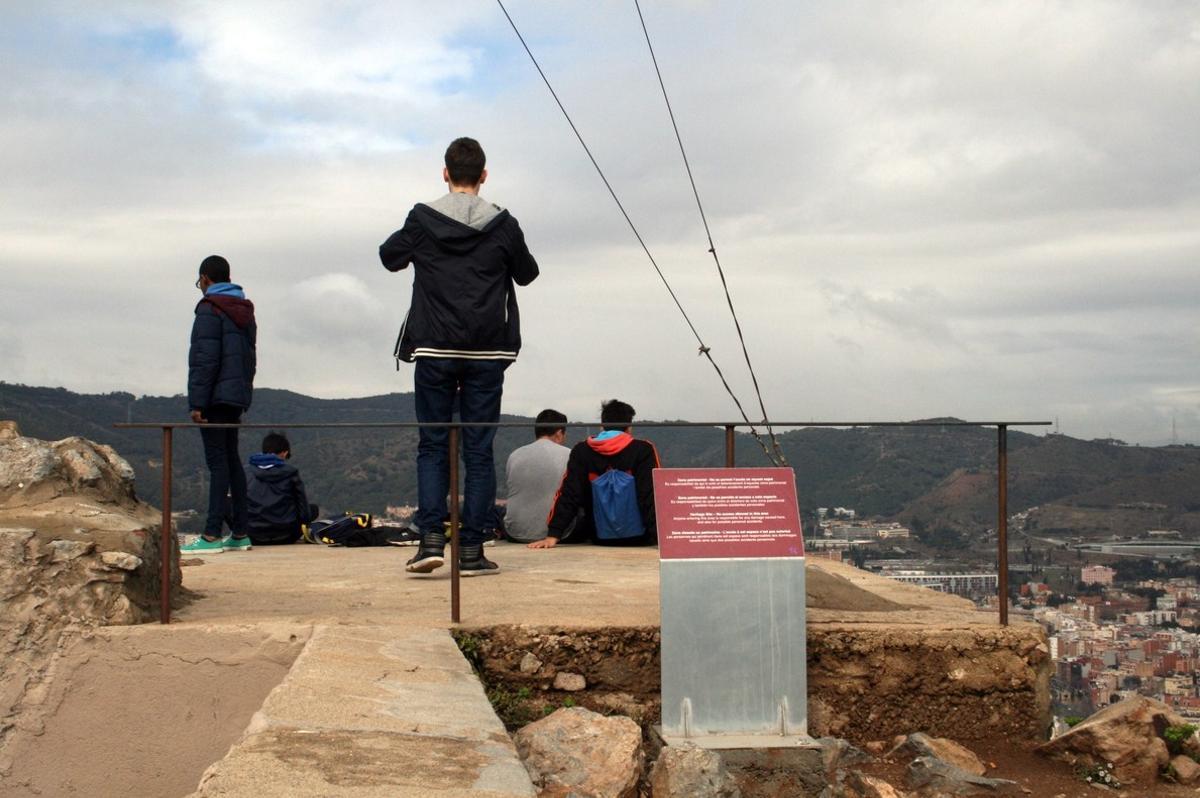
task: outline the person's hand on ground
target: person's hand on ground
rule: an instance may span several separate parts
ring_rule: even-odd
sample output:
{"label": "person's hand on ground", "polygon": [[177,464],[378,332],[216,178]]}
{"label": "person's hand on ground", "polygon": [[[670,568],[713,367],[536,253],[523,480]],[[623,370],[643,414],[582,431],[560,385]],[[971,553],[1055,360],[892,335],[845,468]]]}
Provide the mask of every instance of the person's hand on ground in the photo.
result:
{"label": "person's hand on ground", "polygon": [[527,544],[527,547],[531,549],[546,549],[555,547],[559,542],[557,538],[551,537],[547,537],[547,538]]}
{"label": "person's hand on ground", "polygon": [[190,413],[190,418],[193,423],[205,423],[206,419],[204,418],[201,410],[192,410]]}

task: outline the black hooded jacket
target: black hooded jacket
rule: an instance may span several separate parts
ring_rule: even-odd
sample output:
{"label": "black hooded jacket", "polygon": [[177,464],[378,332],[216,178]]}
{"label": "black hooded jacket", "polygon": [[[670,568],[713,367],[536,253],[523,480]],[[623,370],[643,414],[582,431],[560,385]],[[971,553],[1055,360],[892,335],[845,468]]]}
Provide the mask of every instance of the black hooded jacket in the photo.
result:
{"label": "black hooded jacket", "polygon": [[256,454],[251,456],[249,465],[246,469],[247,483],[247,503],[250,532],[253,537],[278,530],[291,531],[297,538],[300,524],[310,522],[306,491],[297,469],[275,454]]}
{"label": "black hooded jacket", "polygon": [[527,247],[518,221],[503,209],[479,228],[460,222],[425,204],[417,204],[410,212],[403,227],[380,246],[380,260],[389,271],[400,271],[412,263],[415,268],[412,303],[400,334],[395,353],[398,358],[410,362],[417,357],[443,357],[477,359],[515,360],[521,346],[519,314],[514,285],[529,285],[538,275],[538,266]]}
{"label": "black hooded jacket", "polygon": [[[652,545],[657,543],[657,532],[652,471],[661,466],[657,451],[651,442],[634,438],[627,431],[603,438],[590,437],[572,448],[565,473],[553,502],[548,519],[548,536],[566,543],[594,542],[598,545]],[[594,536],[591,482],[611,468],[630,473],[635,479],[638,504],[645,530],[643,537],[620,540],[600,540]],[[573,531],[571,525],[581,509],[584,513],[580,522],[576,522]]]}
{"label": "black hooded jacket", "polygon": [[229,406],[246,410],[251,405],[256,364],[256,326],[253,303],[236,295],[208,294],[196,305],[189,352],[188,398],[189,409],[202,411],[215,405]]}

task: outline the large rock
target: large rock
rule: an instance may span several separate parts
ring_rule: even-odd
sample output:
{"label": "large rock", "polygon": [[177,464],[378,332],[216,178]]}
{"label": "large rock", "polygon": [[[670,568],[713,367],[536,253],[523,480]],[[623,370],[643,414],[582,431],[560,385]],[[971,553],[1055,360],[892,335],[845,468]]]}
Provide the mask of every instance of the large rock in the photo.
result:
{"label": "large rock", "polygon": [[649,779],[653,798],[741,798],[741,793],[734,778],[725,768],[720,755],[715,751],[702,749],[692,746],[668,746],[662,750],[651,771]]}
{"label": "large rock", "polygon": [[[160,558],[159,547],[160,513],[135,498],[133,468],[112,449],[77,437],[51,442],[21,436],[14,422],[4,422],[0,429],[0,622],[10,626],[39,617],[58,623],[129,624],[157,618]],[[173,569],[174,582],[178,585],[180,571]],[[178,550],[168,552],[177,563]]]}
{"label": "large rock", "polygon": [[644,764],[640,727],[629,718],[618,716],[606,717],[582,708],[559,709],[545,718],[522,728],[514,737],[517,749],[541,798],[630,798],[635,795]]}
{"label": "large rock", "polygon": [[983,776],[986,772],[986,768],[977,756],[968,749],[953,740],[931,737],[923,733],[915,733],[909,735],[887,755],[891,758],[908,759],[926,756],[936,758],[976,776]]}
{"label": "large rock", "polygon": [[948,798],[960,796],[1014,795],[1024,795],[1023,789],[1017,782],[1001,779],[993,779],[974,775],[933,757],[919,757],[909,764],[906,775],[908,786],[917,791],[917,795],[941,798]]}
{"label": "large rock", "polygon": [[134,469],[110,447],[76,437],[50,442],[21,436],[14,422],[5,422],[0,437],[0,508],[8,509],[35,506],[61,496],[87,497],[128,507],[137,505],[134,489]]}
{"label": "large rock", "polygon": [[[0,750],[8,727],[22,724],[22,707],[36,701],[57,650],[93,626],[146,622],[158,618],[161,557],[159,547],[159,513],[135,498],[133,469],[110,448],[75,437],[52,443],[21,436],[14,422],[0,422]],[[171,538],[172,583],[179,585],[178,549]]]}
{"label": "large rock", "polygon": [[883,779],[866,775],[857,771],[851,771],[845,778],[843,789],[844,798],[904,798],[905,794]]}
{"label": "large rock", "polygon": [[1169,765],[1171,771],[1174,777],[1179,783],[1187,785],[1193,784],[1200,780],[1200,765],[1192,757],[1181,754],[1171,758]]}
{"label": "large rock", "polygon": [[1105,708],[1075,726],[1068,732],[1038,747],[1037,752],[1074,766],[1088,767],[1112,763],[1114,776],[1123,783],[1152,783],[1171,759],[1162,735],[1167,726],[1184,724],[1185,720],[1160,701],[1144,697],[1134,697]]}

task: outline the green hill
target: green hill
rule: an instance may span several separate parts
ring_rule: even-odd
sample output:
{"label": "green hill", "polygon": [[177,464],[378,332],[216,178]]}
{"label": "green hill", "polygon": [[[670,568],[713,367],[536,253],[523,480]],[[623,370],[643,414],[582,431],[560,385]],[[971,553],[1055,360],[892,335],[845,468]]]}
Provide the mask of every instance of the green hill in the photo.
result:
{"label": "green hill", "polygon": [[[780,441],[796,473],[802,511],[809,513],[819,506],[851,506],[861,515],[894,517],[976,531],[995,525],[996,430],[945,426],[799,429],[783,434]],[[1037,504],[1096,509],[1141,502],[1167,506],[1154,517],[1167,523],[1176,513],[1190,515],[1200,510],[1200,447],[1133,447],[1014,431],[1009,432],[1011,513]],[[161,481],[161,438],[155,430],[117,430],[113,423],[185,420],[186,404],[182,397],[136,397],[125,392],[86,396],[65,390],[0,383],[0,418],[16,419],[24,434],[49,440],[78,435],[113,446],[134,465],[141,497],[158,504]],[[330,510],[355,509],[379,512],[389,505],[412,504],[416,499],[415,430],[341,429],[287,431],[312,498]],[[301,422],[383,422],[416,420],[411,393],[338,400],[318,399],[283,390],[259,389],[248,421],[287,424]],[[724,463],[724,438],[722,429],[647,428],[642,433],[656,442],[665,466],[716,466]],[[175,508],[202,509],[205,472],[198,433],[185,431],[175,436]],[[531,429],[503,429],[497,436],[496,457],[503,496],[503,464],[511,450],[531,439],[532,419],[506,415],[504,420],[527,421]],[[749,434],[738,434],[737,453],[739,465],[764,465],[767,460]],[[243,455],[256,450],[258,431],[242,433]],[[579,440],[585,432],[572,429],[571,440]]]}

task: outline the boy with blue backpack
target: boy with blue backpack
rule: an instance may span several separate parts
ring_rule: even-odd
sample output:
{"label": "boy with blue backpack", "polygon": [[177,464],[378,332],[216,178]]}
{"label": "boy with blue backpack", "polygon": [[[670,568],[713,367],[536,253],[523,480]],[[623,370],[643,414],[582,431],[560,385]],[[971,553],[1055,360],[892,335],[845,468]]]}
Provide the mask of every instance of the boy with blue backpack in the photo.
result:
{"label": "boy with blue backpack", "polygon": [[[652,475],[652,470],[661,466],[653,443],[632,437],[631,431],[635,410],[628,404],[614,399],[602,404],[601,417],[603,431],[572,448],[564,476],[550,513],[546,539],[528,544],[530,548],[551,548],[561,543],[594,543],[598,545],[655,545],[657,541]],[[570,529],[581,509],[582,514],[575,526]]]}

